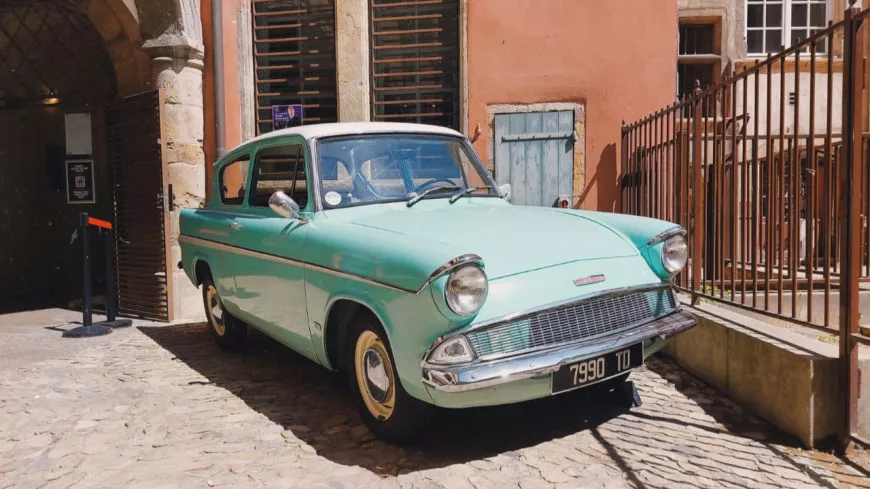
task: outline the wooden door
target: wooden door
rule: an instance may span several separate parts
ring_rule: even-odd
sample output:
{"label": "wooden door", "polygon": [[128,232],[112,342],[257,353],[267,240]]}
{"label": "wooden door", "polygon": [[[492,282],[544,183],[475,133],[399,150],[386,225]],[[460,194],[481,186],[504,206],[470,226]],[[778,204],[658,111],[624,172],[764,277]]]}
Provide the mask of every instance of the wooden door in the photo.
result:
{"label": "wooden door", "polygon": [[168,268],[170,253],[169,217],[171,198],[168,189],[163,137],[163,96],[161,91],[153,90],[118,100],[109,110],[107,119],[108,157],[114,196],[115,242],[117,261],[117,292],[120,315],[167,321],[173,320],[171,272]]}
{"label": "wooden door", "polygon": [[499,185],[507,183],[511,184],[512,203],[519,205],[554,206],[560,195],[571,196],[573,192],[574,111],[509,113],[495,115],[494,141],[495,155],[495,179]]}

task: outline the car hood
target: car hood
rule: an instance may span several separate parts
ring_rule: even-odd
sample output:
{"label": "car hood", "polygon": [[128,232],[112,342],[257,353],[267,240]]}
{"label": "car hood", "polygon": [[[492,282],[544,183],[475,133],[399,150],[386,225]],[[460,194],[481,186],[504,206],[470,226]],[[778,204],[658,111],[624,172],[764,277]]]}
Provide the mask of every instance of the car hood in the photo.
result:
{"label": "car hood", "polygon": [[385,206],[382,212],[370,213],[347,220],[351,224],[387,231],[421,239],[453,245],[459,253],[475,253],[483,258],[487,274],[490,280],[571,262],[638,255],[635,247],[609,228],[586,217],[549,208],[487,203],[488,199],[462,199],[451,206],[442,199],[421,202],[408,209],[404,204]]}

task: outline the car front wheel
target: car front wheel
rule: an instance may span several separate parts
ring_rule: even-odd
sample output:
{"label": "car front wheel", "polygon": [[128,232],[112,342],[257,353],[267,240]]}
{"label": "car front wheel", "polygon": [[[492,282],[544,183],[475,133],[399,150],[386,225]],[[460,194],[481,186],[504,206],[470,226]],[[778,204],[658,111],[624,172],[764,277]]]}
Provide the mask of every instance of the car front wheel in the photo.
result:
{"label": "car front wheel", "polygon": [[397,377],[393,356],[384,331],[376,321],[368,315],[360,315],[357,319],[349,336],[347,358],[349,381],[358,401],[361,418],[378,439],[398,443],[410,440],[422,432],[428,426],[432,416],[433,407],[410,396],[403,388]]}
{"label": "car front wheel", "polygon": [[223,349],[235,349],[241,347],[245,342],[247,335],[247,325],[243,322],[230,314],[224,307],[212,278],[209,276],[204,279],[202,285],[202,292],[205,311],[211,333],[219,347]]}

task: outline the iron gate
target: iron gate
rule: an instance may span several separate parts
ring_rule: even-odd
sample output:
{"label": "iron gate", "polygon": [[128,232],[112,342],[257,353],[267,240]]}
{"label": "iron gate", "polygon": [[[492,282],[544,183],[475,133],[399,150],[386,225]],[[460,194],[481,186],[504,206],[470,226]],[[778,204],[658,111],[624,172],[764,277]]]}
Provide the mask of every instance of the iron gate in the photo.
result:
{"label": "iron gate", "polygon": [[114,197],[118,310],[121,315],[168,321],[173,319],[171,274],[168,269],[170,244],[169,227],[169,202],[163,140],[162,91],[154,90],[122,99],[110,106],[107,120],[108,158]]}
{"label": "iron gate", "polygon": [[[842,399],[839,436],[844,447],[851,439],[869,443],[856,434],[859,373],[857,359],[859,343],[870,344],[870,338],[859,331],[859,282],[870,282],[870,182],[870,134],[864,133],[863,100],[867,85],[865,42],[870,10],[849,9],[842,20],[779,53],[772,54],[739,72],[732,72],[722,81],[702,91],[699,82],[692,96],[622,127],[622,211],[677,222],[688,230],[689,264],[675,279],[676,284],[697,298],[713,300],[839,335]],[[814,310],[812,297],[804,309],[797,306],[802,293],[824,299]],[[842,77],[837,79],[834,65],[842,63]]]}

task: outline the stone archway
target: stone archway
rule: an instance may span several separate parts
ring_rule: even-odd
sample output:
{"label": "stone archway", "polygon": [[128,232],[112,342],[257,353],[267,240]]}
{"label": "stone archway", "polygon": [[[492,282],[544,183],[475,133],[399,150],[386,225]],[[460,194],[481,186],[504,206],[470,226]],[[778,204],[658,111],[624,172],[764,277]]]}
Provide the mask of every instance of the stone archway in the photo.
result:
{"label": "stone archway", "polygon": [[142,40],[139,18],[134,0],[73,0],[75,8],[86,15],[105,41],[107,49],[114,66],[117,82],[118,95],[125,96],[145,91],[153,87],[151,60],[147,53],[141,48]]}

